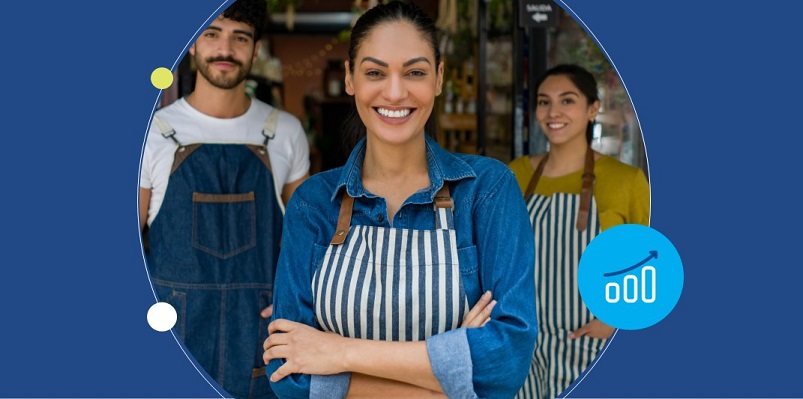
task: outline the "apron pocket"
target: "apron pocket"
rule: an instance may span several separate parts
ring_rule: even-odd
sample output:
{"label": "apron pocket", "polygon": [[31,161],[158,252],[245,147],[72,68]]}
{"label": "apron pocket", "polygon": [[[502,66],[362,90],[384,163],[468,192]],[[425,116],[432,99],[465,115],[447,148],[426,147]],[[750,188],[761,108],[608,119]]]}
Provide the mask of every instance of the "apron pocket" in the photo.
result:
{"label": "apron pocket", "polygon": [[193,217],[192,240],[193,247],[219,258],[226,259],[255,247],[256,241],[255,197],[253,192],[242,194],[206,194],[195,192],[193,196]]}

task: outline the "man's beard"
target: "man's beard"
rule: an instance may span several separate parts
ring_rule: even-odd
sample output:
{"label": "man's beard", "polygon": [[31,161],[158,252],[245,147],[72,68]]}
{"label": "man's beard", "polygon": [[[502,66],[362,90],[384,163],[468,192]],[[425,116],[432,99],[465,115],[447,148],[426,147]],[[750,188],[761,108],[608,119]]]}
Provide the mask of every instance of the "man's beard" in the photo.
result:
{"label": "man's beard", "polygon": [[[196,66],[201,75],[215,87],[223,89],[232,89],[245,80],[251,68],[251,62],[246,65],[239,61],[231,57],[227,57],[207,58],[205,61],[201,61],[200,57],[196,54],[194,58]],[[240,67],[225,74],[219,71],[212,71],[211,63],[220,61],[230,62]]]}

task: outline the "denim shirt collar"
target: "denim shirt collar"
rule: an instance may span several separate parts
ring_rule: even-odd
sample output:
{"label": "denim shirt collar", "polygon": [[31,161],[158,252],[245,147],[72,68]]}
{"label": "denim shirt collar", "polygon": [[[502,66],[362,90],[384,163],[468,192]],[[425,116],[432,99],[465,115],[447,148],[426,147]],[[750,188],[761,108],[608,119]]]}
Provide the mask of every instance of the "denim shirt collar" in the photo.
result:
{"label": "denim shirt collar", "polygon": [[[431,183],[428,189],[422,190],[412,195],[405,203],[427,204],[433,202],[436,193],[443,185],[445,181],[455,181],[468,178],[476,178],[476,174],[468,164],[457,156],[445,150],[426,134],[425,139],[429,177]],[[357,144],[342,169],[340,177],[331,197],[331,201],[335,200],[343,187],[351,197],[356,198],[361,197],[376,198],[377,196],[367,191],[362,184],[362,170],[366,147],[366,138],[362,138]]]}

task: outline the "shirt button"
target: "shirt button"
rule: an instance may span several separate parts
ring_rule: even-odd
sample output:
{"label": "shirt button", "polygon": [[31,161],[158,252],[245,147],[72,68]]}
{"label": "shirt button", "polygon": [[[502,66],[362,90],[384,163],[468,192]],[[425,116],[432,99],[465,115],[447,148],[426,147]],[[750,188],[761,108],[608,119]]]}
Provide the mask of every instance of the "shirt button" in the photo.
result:
{"label": "shirt button", "polygon": [[384,220],[384,216],[381,214],[380,213],[377,217],[377,221],[379,222],[383,222]]}

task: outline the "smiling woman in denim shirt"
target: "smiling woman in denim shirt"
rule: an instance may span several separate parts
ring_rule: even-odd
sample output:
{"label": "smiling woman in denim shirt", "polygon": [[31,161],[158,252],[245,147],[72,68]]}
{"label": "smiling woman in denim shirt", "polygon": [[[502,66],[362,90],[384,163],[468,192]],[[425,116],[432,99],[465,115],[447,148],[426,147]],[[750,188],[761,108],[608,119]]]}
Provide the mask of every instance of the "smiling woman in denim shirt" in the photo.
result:
{"label": "smiling woman in denim shirt", "polygon": [[388,397],[513,398],[525,380],[536,336],[533,268],[534,242],[523,199],[514,176],[504,164],[486,157],[448,153],[426,135],[424,129],[442,85],[443,71],[433,22],[416,7],[396,2],[369,9],[352,28],[345,89],[354,99],[359,120],[352,132],[362,136],[343,167],[314,175],[296,191],[287,208],[274,295],[274,312],[263,356],[274,391],[281,397],[316,397],[377,396]]}

